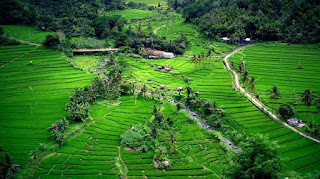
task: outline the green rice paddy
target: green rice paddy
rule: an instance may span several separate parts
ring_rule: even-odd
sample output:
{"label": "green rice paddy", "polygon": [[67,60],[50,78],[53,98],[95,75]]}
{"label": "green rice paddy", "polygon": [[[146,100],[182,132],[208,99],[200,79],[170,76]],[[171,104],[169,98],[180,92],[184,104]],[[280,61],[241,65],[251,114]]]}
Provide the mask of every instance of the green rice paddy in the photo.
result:
{"label": "green rice paddy", "polygon": [[[0,140],[0,144],[6,151],[10,153],[15,160],[17,164],[25,165],[28,159],[28,155],[32,149],[39,147],[39,143],[49,143],[51,140],[48,128],[56,121],[67,115],[64,107],[70,96],[76,87],[83,87],[89,84],[93,78],[92,74],[87,73],[77,70],[67,63],[66,59],[57,51],[49,49],[27,45],[21,45],[17,46],[1,46],[0,49],[0,85],[0,114]],[[31,60],[33,64],[29,64]]]}
{"label": "green rice paddy", "polygon": [[38,27],[19,25],[2,25],[0,26],[4,28],[5,33],[17,39],[24,40],[29,42],[40,43],[44,42],[47,35],[52,35],[56,33],[52,32],[43,31],[37,28]]}
{"label": "green rice paddy", "polygon": [[[262,100],[266,102],[268,106],[278,110],[281,103],[290,103],[295,109],[299,118],[305,121],[315,121],[319,126],[320,122],[320,113],[318,113],[316,107],[312,103],[307,116],[307,107],[301,101],[301,95],[306,89],[310,89],[315,94],[320,94],[320,53],[318,45],[290,45],[278,43],[271,44],[256,45],[246,48],[229,59],[237,64],[242,60],[246,61],[246,67],[249,72],[249,76],[257,78],[256,92],[261,96]],[[275,100],[270,100],[270,96],[268,90],[270,90],[274,85],[278,87],[282,95],[281,99]],[[298,69],[300,63],[304,69]]]}
{"label": "green rice paddy", "polygon": [[158,15],[160,14],[155,11],[151,11],[135,9],[125,9],[127,10],[116,11],[108,12],[107,11],[106,16],[112,16],[119,15],[123,17],[123,18],[128,20],[139,19],[152,18],[150,17],[160,16]]}
{"label": "green rice paddy", "polygon": [[[195,65],[190,62],[190,58],[182,57],[172,59],[150,60],[131,60],[132,71],[134,71],[133,75],[138,82],[147,84],[154,88],[159,88],[159,84],[165,84],[170,90],[174,90],[179,86],[185,87],[186,83],[182,80],[182,76],[192,78],[192,85],[196,90],[200,92],[200,97],[217,102],[219,106],[226,111],[228,120],[226,122],[231,127],[238,130],[244,130],[248,133],[260,133],[269,136],[270,140],[278,142],[280,146],[281,157],[283,158],[285,163],[284,172],[293,170],[299,172],[307,173],[319,168],[320,158],[320,145],[296,133],[274,121],[268,117],[254,106],[245,98],[236,92],[233,88],[231,75],[225,70],[221,60],[214,59],[210,59],[201,64]],[[167,73],[155,71],[152,67],[147,71],[148,66],[153,64],[160,65],[169,65],[173,67],[174,71]]]}
{"label": "green rice paddy", "polygon": [[[142,98],[126,97],[122,97],[120,104],[115,105],[111,107],[102,101],[92,107],[91,115],[95,121],[88,126],[83,132],[64,144],[56,153],[42,162],[35,174],[33,178],[55,178],[60,177],[64,178],[75,177],[95,178],[99,177],[118,178],[117,172],[116,160],[122,160],[127,171],[125,175],[129,178],[154,177],[199,177],[218,178],[222,170],[222,164],[225,160],[225,153],[217,142],[208,132],[189,122],[183,113],[176,114],[176,107],[166,103],[163,107],[164,115],[173,118],[176,135],[176,144],[179,149],[175,152],[170,152],[170,157],[172,165],[168,171],[157,170],[152,164],[153,158],[153,153],[145,153],[138,151],[129,151],[119,146],[120,135],[134,124],[143,123],[152,116],[150,112],[152,105],[160,105],[153,101]],[[164,136],[160,136],[162,142],[166,143],[169,140]]]}

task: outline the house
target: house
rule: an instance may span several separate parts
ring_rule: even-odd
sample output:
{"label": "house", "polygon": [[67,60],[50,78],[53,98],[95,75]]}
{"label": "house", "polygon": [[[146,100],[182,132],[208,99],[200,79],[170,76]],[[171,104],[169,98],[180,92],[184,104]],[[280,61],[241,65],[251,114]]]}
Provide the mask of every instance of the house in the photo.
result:
{"label": "house", "polygon": [[162,51],[148,48],[146,50],[147,53],[152,53],[152,55],[149,55],[148,58],[151,59],[166,58],[170,59],[175,57],[175,55],[173,53],[169,52]]}
{"label": "house", "polygon": [[301,120],[297,118],[291,118],[287,120],[287,122],[288,124],[296,126],[300,128],[301,127],[305,126],[305,125],[302,120]]}
{"label": "house", "polygon": [[227,37],[223,37],[220,39],[224,42],[228,43],[230,40],[231,39]]}

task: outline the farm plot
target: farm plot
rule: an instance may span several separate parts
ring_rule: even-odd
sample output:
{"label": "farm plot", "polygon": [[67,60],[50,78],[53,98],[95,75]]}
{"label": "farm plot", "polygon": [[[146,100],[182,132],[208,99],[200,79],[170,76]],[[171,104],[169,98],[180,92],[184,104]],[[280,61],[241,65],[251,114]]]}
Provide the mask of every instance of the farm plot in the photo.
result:
{"label": "farm plot", "polygon": [[[319,160],[320,145],[310,140],[305,138],[294,132],[286,128],[269,118],[255,107],[245,98],[240,94],[237,93],[233,88],[231,75],[225,70],[222,62],[216,59],[211,59],[207,60],[201,64],[195,65],[190,62],[190,58],[180,57],[181,58],[169,59],[163,59],[155,61],[149,60],[144,60],[145,63],[161,65],[165,65],[167,64],[173,67],[174,71],[166,74],[174,76],[176,79],[173,83],[178,82],[179,77],[183,76],[187,78],[191,76],[193,88],[200,92],[200,97],[213,101],[216,101],[218,105],[226,111],[227,117],[227,121],[225,121],[229,126],[235,129],[243,129],[248,133],[261,133],[270,137],[271,140],[279,143],[281,148],[281,155],[284,159],[286,165],[284,170],[287,171],[294,170],[300,172],[312,172],[315,168],[320,169],[319,165],[320,159]],[[171,84],[164,80],[158,82],[164,84],[171,85]],[[144,79],[144,75],[136,77],[139,79]],[[139,68],[135,68],[135,72],[138,73]],[[151,75],[148,80],[152,80],[154,79]],[[185,83],[181,82],[180,85],[186,85]],[[308,159],[313,155],[313,160]],[[301,152],[302,150],[306,152]]]}
{"label": "farm plot", "polygon": [[113,16],[117,15],[121,16],[125,19],[129,20],[138,19],[144,19],[153,17],[161,15],[155,11],[151,11],[135,9],[125,9],[127,10],[116,11],[108,12],[107,11],[106,16]]}
{"label": "farm plot", "polygon": [[[120,105],[107,108],[102,101],[91,107],[91,114],[95,121],[91,124],[80,134],[71,140],[66,142],[54,155],[41,162],[40,169],[36,171],[34,178],[61,177],[65,178],[76,177],[87,177],[96,178],[100,177],[117,178],[118,170],[116,166],[116,162],[120,156],[128,170],[128,178],[146,176],[150,177],[163,176],[212,176],[217,177],[216,173],[221,172],[221,165],[220,161],[224,161],[224,152],[217,142],[207,133],[194,124],[190,124],[182,114],[176,116],[175,107],[167,103],[163,106],[165,116],[169,116],[173,118],[175,122],[175,130],[181,132],[177,136],[178,147],[183,148],[183,153],[175,155],[173,167],[167,172],[159,171],[152,165],[153,157],[153,153],[129,152],[121,147],[119,142],[121,134],[125,131],[130,128],[132,124],[143,123],[151,117],[151,108],[154,104],[159,105],[154,101],[149,100],[142,98],[122,97]],[[210,169],[205,169],[201,164],[203,162]],[[167,142],[164,135],[162,142]],[[179,160],[180,155],[185,159]],[[198,139],[198,142],[193,141]]]}
{"label": "farm plot", "polygon": [[[242,60],[246,61],[246,67],[249,72],[249,76],[253,76],[257,79],[256,92],[261,95],[262,100],[266,102],[268,106],[278,110],[280,103],[288,103],[293,105],[298,114],[298,118],[299,118],[305,121],[315,121],[319,126],[320,122],[320,113],[318,113],[315,105],[311,105],[307,116],[307,108],[301,101],[301,94],[307,89],[313,91],[316,95],[320,94],[320,53],[318,45],[291,45],[275,43],[273,44],[267,44],[257,45],[246,48],[234,56],[229,59],[237,64]],[[278,87],[282,95],[281,99],[275,100],[270,100],[270,96],[268,92],[274,85]],[[303,67],[299,70],[299,63]]]}
{"label": "farm plot", "polygon": [[20,45],[18,46],[10,46],[0,47],[0,57],[2,65],[0,68],[0,118],[0,145],[4,148],[6,152],[10,153],[17,163],[22,166],[27,162],[29,152],[38,147],[40,143],[47,143],[51,141],[48,128],[54,122],[67,115],[64,108],[66,103],[76,87],[83,87],[89,84],[94,75],[82,72],[75,69],[56,51],[42,47],[37,47],[26,45]]}
{"label": "farm plot", "polygon": [[[190,177],[201,178],[205,177],[210,178],[218,178],[222,171],[224,164],[226,161],[225,156],[226,158],[225,152],[220,145],[208,132],[197,125],[187,120],[185,114],[180,112],[177,115],[175,107],[166,105],[164,113],[168,116],[171,112],[170,118],[174,121],[175,140],[176,150],[170,151],[169,159],[170,157],[171,166],[166,170],[154,170],[155,167],[152,164],[153,155],[139,152],[129,152],[125,150],[121,150],[121,156],[129,171],[127,174],[128,178],[143,177],[154,178],[152,177],[171,178],[183,178]],[[169,144],[170,138],[169,136],[160,136],[161,140],[159,141]]]}
{"label": "farm plot", "polygon": [[179,18],[175,20],[170,23],[165,27],[161,28],[157,33],[158,36],[166,36],[168,40],[172,40],[177,38],[182,34],[184,34],[190,42],[186,51],[185,55],[190,55],[199,54],[202,52],[207,53],[209,49],[213,49],[216,50],[212,52],[212,55],[218,55],[222,53],[226,53],[231,51],[237,46],[218,42],[205,36],[199,32],[197,31],[195,26],[189,23],[185,23],[183,18],[179,17]]}
{"label": "farm plot", "polygon": [[37,43],[41,43],[45,41],[45,37],[48,35],[52,35],[56,33],[52,32],[43,31],[37,28],[38,27],[19,25],[0,25],[4,28],[5,34],[9,35],[17,39],[25,40],[25,41]]}

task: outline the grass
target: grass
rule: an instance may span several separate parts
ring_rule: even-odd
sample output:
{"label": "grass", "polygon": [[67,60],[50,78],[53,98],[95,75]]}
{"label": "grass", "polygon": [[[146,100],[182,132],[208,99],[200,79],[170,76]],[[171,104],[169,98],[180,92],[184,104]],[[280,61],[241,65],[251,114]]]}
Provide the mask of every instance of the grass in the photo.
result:
{"label": "grass", "polygon": [[162,8],[163,7],[168,7],[167,2],[166,0],[129,0],[129,2],[133,2],[138,3],[147,4],[149,6],[153,6],[158,7],[159,2]]}
{"label": "grass", "polygon": [[[38,147],[40,143],[51,143],[48,127],[56,121],[67,115],[64,108],[65,105],[74,91],[73,88],[87,86],[93,78],[93,75],[76,70],[56,51],[42,47],[36,47],[28,45],[20,45],[18,46],[12,46],[8,47],[4,46],[0,47],[0,58],[1,64],[0,77],[0,97],[1,101],[0,106],[0,128],[1,134],[0,139],[2,147],[13,156],[17,164],[24,166],[27,162],[30,151]],[[32,65],[29,65],[29,61],[32,61]]]}
{"label": "grass", "polygon": [[105,57],[101,56],[97,56],[81,55],[77,55],[79,56],[74,56],[72,62],[75,67],[80,69],[84,71],[91,72],[93,72],[95,68],[99,65],[101,61],[105,59]]}
{"label": "grass", "polygon": [[50,32],[44,31],[41,30],[36,27],[32,26],[18,25],[0,25],[4,28],[5,34],[7,34],[17,39],[24,40],[30,42],[38,43],[42,43],[44,42],[47,35],[51,35],[55,34],[54,32]]}
{"label": "grass", "polygon": [[[282,102],[292,104],[295,109],[299,118],[305,121],[315,121],[316,124],[320,125],[320,113],[317,112],[316,106],[312,104],[309,110],[308,119],[307,116],[307,108],[301,101],[301,94],[307,89],[309,89],[315,93],[313,94],[320,95],[320,80],[318,77],[320,74],[319,70],[320,54],[318,45],[290,45],[278,43],[274,43],[270,44],[265,44],[248,47],[243,50],[231,58],[230,60],[238,64],[242,60],[246,61],[246,67],[249,72],[249,76],[254,77],[258,80],[256,86],[256,91],[266,103],[268,106],[277,110]],[[268,92],[274,85],[278,87],[283,98],[276,100],[270,100],[270,96]],[[298,69],[299,61],[303,68],[304,69]]]}
{"label": "grass", "polygon": [[106,16],[112,16],[119,15],[123,17],[123,18],[128,20],[139,19],[144,19],[153,17],[161,15],[155,11],[151,11],[135,9],[125,9],[127,10],[116,11],[108,12],[107,11]]}

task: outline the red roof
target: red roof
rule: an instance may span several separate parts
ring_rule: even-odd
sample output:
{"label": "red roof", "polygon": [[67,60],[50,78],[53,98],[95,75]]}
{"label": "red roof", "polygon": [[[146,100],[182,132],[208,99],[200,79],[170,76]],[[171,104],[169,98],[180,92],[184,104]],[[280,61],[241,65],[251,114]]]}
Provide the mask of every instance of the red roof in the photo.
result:
{"label": "red roof", "polygon": [[155,54],[162,54],[166,52],[162,51],[151,49],[146,49],[146,52],[151,52]]}

